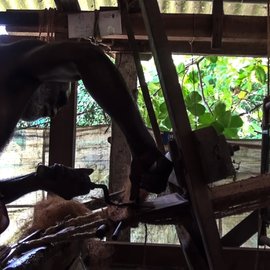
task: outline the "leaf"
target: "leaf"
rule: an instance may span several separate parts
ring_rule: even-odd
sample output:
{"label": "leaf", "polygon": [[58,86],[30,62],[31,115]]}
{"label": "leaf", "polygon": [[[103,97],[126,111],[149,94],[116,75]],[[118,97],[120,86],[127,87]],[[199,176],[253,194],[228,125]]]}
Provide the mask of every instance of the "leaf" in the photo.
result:
{"label": "leaf", "polygon": [[202,128],[209,127],[209,124],[199,124],[196,129],[197,129],[197,130]]}
{"label": "leaf", "polygon": [[228,139],[234,139],[238,138],[238,129],[236,128],[225,128],[223,132],[224,136]]}
{"label": "leaf", "polygon": [[193,105],[193,101],[191,100],[189,94],[185,99],[186,108],[187,107],[191,107]]}
{"label": "leaf", "polygon": [[217,119],[218,121],[224,128],[229,127],[231,119],[231,111],[225,111],[224,113],[219,115]]}
{"label": "leaf", "polygon": [[198,120],[199,122],[199,123],[207,125],[211,124],[214,120],[214,118],[212,114],[210,113],[204,113],[204,114],[200,116]]}
{"label": "leaf", "polygon": [[216,80],[214,78],[210,78],[208,82],[210,85],[215,85]]}
{"label": "leaf", "polygon": [[229,127],[232,128],[239,128],[243,126],[243,122],[242,118],[238,115],[233,115],[232,114],[230,123]]}
{"label": "leaf", "polygon": [[211,100],[214,96],[215,91],[213,86],[215,83],[214,81],[213,85],[209,84],[210,85],[205,85],[204,90],[206,96],[208,97],[210,95],[209,99]]}
{"label": "leaf", "polygon": [[246,79],[247,80],[243,80],[241,86],[241,88],[248,91],[248,92],[252,90],[252,82],[251,81]]}
{"label": "leaf", "polygon": [[193,70],[188,74],[187,78],[187,82],[190,82],[191,84],[195,84],[199,81],[198,72]]}
{"label": "leaf", "polygon": [[255,69],[255,75],[258,81],[262,83],[263,85],[266,81],[266,74],[263,68],[263,67],[257,65]]}
{"label": "leaf", "polygon": [[170,119],[168,115],[161,123],[162,123],[162,126],[166,128],[166,131],[171,131],[172,129],[171,121],[170,120]]}
{"label": "leaf", "polygon": [[159,105],[159,110],[163,112],[167,112],[167,107],[165,101],[163,102]]}
{"label": "leaf", "polygon": [[195,103],[197,103],[201,101],[202,99],[201,95],[197,92],[196,91],[192,91],[189,95],[190,99]]}
{"label": "leaf", "polygon": [[151,127],[151,124],[150,119],[148,115],[146,115],[145,122],[145,123],[147,127]]}
{"label": "leaf", "polygon": [[176,67],[177,73],[178,75],[182,74],[182,72],[183,74],[186,68],[184,64],[182,63],[181,63]]}
{"label": "leaf", "polygon": [[153,91],[154,92],[158,91],[161,87],[159,83],[155,82],[149,82],[147,86],[148,86],[149,91]]}
{"label": "leaf", "polygon": [[203,105],[199,103],[196,103],[191,106],[187,108],[194,116],[200,116],[204,114],[206,109]]}
{"label": "leaf", "polygon": [[202,99],[201,95],[197,92],[196,91],[192,91],[186,98],[185,100],[187,107],[191,107],[195,105],[193,104],[199,103]]}
{"label": "leaf", "polygon": [[216,63],[218,59],[218,57],[216,56],[211,56],[206,58],[209,59],[211,63]]}
{"label": "leaf", "polygon": [[219,123],[216,121],[215,121],[210,125],[214,127],[218,134],[222,134],[223,130],[224,132],[224,127]]}
{"label": "leaf", "polygon": [[225,113],[226,109],[226,107],[225,103],[221,102],[219,102],[215,105],[214,110],[215,111],[213,111],[216,116],[218,117],[224,113]]}

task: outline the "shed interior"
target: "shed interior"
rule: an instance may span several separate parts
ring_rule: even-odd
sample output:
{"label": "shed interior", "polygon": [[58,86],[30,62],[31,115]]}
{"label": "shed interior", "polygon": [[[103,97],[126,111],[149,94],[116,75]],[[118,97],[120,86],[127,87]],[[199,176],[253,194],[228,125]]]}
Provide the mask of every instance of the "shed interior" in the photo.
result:
{"label": "shed interior", "polygon": [[[107,241],[106,245],[114,249],[110,269],[211,269],[215,270],[230,269],[267,269],[270,264],[270,254],[267,248],[270,244],[266,229],[269,221],[262,218],[269,206],[269,185],[268,166],[258,176],[226,185],[220,185],[212,187],[212,183],[226,177],[230,170],[230,159],[226,152],[225,140],[219,137],[210,129],[192,131],[186,113],[186,107],[183,98],[179,93],[180,87],[170,53],[190,55],[264,57],[269,63],[270,51],[270,24],[269,1],[259,0],[212,0],[184,0],[117,0],[68,0],[14,1],[9,0],[0,2],[0,25],[4,25],[8,35],[0,35],[0,44],[6,44],[26,39],[40,39],[49,42],[71,40],[79,42],[92,42],[103,47],[112,57],[126,57],[129,64],[119,67],[127,77],[132,75],[128,83],[130,89],[135,89],[138,77],[143,88],[143,72],[136,64],[143,58],[153,57],[155,62],[173,129],[170,148],[178,185],[185,186],[188,200],[178,197],[179,189],[171,188],[169,194],[160,196],[166,201],[157,202],[154,213],[142,212],[135,218],[141,222],[165,222],[166,218],[174,221],[181,248],[176,245],[136,244],[124,241]],[[57,163],[70,167],[74,167],[76,135],[76,84],[72,84],[72,92],[68,105],[50,122],[49,165]],[[110,192],[118,192],[128,176],[128,167],[123,177],[118,177],[121,172],[118,163],[125,162],[130,163],[130,155],[119,130],[113,123],[112,127],[110,171]],[[221,238],[218,231],[216,219],[245,211],[252,211],[227,234]],[[151,112],[151,99],[144,102],[150,106],[149,113],[153,131],[158,147],[163,151],[159,128],[155,124],[155,116]],[[258,248],[244,248],[240,246],[258,231]],[[218,158],[211,152],[218,144],[220,156]],[[268,160],[263,160],[269,153],[269,146],[262,155],[262,164]],[[264,128],[269,132],[269,125]],[[135,65],[127,66],[134,61]],[[183,163],[185,174],[183,178]]]}

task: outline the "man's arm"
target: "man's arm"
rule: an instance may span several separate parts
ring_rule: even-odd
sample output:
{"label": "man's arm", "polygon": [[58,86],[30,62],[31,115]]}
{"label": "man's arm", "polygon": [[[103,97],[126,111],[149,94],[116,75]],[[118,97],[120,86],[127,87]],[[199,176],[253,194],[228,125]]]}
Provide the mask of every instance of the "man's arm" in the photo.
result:
{"label": "man's arm", "polygon": [[23,176],[18,177],[10,179],[2,180],[0,182],[0,200],[6,204],[11,202],[28,193],[39,190],[43,190],[47,191],[52,192],[66,199],[70,199],[76,196],[83,195],[89,193],[91,186],[91,182],[89,176],[93,171],[92,169],[74,169],[63,166],[63,165],[56,164],[49,167],[42,165],[39,166],[36,172]]}
{"label": "man's arm", "polygon": [[3,203],[7,204],[12,202],[16,200],[22,196],[33,191],[40,189],[40,185],[38,180],[37,182],[37,175],[36,173],[32,173],[30,174],[10,179],[1,180],[0,183],[0,199]]}

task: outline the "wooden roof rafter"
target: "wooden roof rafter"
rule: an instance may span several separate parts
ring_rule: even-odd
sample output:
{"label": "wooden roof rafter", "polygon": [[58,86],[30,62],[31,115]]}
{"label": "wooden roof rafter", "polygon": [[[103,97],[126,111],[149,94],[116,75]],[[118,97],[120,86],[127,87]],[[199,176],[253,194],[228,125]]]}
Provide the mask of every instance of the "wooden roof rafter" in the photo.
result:
{"label": "wooden roof rafter", "polygon": [[[177,53],[188,54],[192,53],[197,54],[214,54],[225,55],[248,56],[267,56],[267,17],[259,16],[246,16],[224,15],[222,22],[222,48],[219,50],[213,50],[211,46],[212,42],[212,33],[213,19],[212,15],[198,14],[162,14],[170,45],[173,52]],[[0,36],[0,42],[11,42],[16,40],[20,37],[27,38],[35,38],[39,30],[39,15],[40,11],[26,10],[28,11],[17,11],[12,11],[0,12],[0,24],[5,24],[10,36]],[[141,14],[135,13],[131,15],[131,21],[134,28],[135,37],[138,43],[140,52],[150,52],[147,36]],[[109,44],[113,51],[130,51],[129,47],[125,27],[123,24],[123,34],[103,37],[103,42]],[[67,33],[67,11],[63,12],[56,11],[55,15],[55,30],[59,33]],[[65,2],[62,0],[56,0],[60,3]],[[190,44],[193,40],[192,50]]]}
{"label": "wooden roof rafter", "polygon": [[[51,120],[50,127],[49,152],[49,164],[52,165],[56,163],[62,164],[69,167],[75,167],[75,158],[76,126],[77,90],[76,92],[77,87],[76,83],[72,83],[70,87],[72,91],[71,92],[67,105]],[[56,7],[60,9],[62,13],[79,12],[81,11],[79,4],[77,0],[55,0]],[[67,31],[60,32],[55,27],[55,40],[67,40]]]}

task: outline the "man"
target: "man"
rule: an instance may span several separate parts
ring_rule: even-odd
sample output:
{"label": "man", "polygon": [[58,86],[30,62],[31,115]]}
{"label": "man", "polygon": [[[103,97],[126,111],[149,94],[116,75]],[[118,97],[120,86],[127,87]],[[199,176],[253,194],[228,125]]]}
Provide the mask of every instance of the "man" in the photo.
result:
{"label": "man", "polygon": [[[97,102],[111,117],[119,126],[125,136],[132,154],[132,160],[130,178],[132,184],[130,195],[131,200],[137,200],[140,188],[141,188],[153,193],[159,193],[166,190],[167,180],[172,168],[171,162],[159,152],[152,137],[149,133],[143,122],[136,105],[128,91],[125,82],[115,66],[99,48],[89,43],[65,42],[46,43],[38,40],[26,40],[11,44],[0,46],[1,61],[0,66],[0,150],[4,147],[11,135],[19,119],[25,116],[29,102],[34,93],[49,84],[63,84],[81,79],[90,94]],[[47,113],[50,117],[52,110],[47,110]],[[43,116],[46,116],[43,109]],[[0,183],[0,193],[1,191],[1,181]]]}

